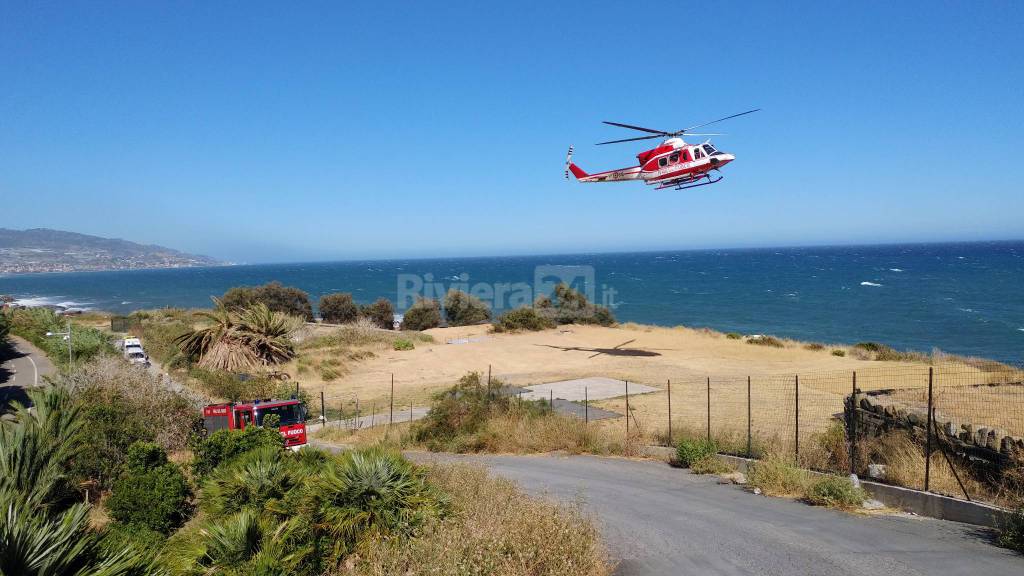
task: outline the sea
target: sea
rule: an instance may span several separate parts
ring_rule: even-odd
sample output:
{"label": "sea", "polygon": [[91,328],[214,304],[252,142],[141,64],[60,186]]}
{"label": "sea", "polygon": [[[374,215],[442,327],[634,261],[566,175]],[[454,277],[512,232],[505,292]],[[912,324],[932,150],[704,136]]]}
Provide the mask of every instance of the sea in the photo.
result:
{"label": "sea", "polygon": [[277,281],[307,291],[314,303],[323,293],[350,292],[358,302],[368,303],[382,297],[392,300],[400,312],[418,296],[437,297],[453,286],[485,299],[497,312],[529,302],[561,281],[570,282],[598,303],[610,305],[618,320],[667,326],[683,325],[746,334],[765,334],[826,343],[882,342],[902,350],[940,351],[1024,363],[1024,241],[995,242],[703,250],[464,258],[380,260],[224,266],[220,267],[12,275],[0,276],[0,295],[9,295],[25,306],[48,304],[121,313],[159,307],[207,307],[230,287]]}

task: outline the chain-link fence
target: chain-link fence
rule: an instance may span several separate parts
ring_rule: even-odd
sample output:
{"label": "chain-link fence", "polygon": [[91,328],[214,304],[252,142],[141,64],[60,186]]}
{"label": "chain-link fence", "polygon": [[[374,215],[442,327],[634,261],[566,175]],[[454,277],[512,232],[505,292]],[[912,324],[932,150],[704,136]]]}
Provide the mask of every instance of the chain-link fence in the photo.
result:
{"label": "chain-link fence", "polygon": [[[941,365],[937,366],[901,364],[855,371],[721,377],[690,377],[661,382],[631,382],[632,393],[601,397],[563,394],[557,389],[544,391],[544,398],[554,400],[556,411],[583,419],[623,439],[626,447],[650,443],[674,446],[681,438],[708,437],[724,452],[758,459],[770,453],[790,457],[802,467],[841,474],[853,472],[865,478],[957,497],[1014,506],[1024,501],[1024,371],[1004,366]],[[423,418],[430,404],[428,391],[409,392],[407,384],[397,398],[392,376],[381,374],[361,392],[325,394],[320,390],[301,390],[309,411],[309,420],[354,431],[382,424],[398,424]],[[529,376],[495,374],[495,381],[529,386]],[[482,370],[482,378],[491,379],[491,373]]]}

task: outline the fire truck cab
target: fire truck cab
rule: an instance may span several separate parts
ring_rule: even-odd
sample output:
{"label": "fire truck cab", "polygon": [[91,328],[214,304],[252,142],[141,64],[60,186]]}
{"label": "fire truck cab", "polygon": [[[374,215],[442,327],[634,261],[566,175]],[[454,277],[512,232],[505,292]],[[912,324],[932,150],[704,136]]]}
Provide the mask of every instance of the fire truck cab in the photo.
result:
{"label": "fire truck cab", "polygon": [[267,415],[276,415],[280,420],[280,432],[284,439],[285,447],[296,451],[307,443],[306,426],[305,422],[306,414],[305,407],[299,399],[280,400],[265,399],[241,403],[225,403],[208,405],[203,409],[204,427],[208,434],[225,429],[239,430],[251,426],[262,426],[263,420]]}

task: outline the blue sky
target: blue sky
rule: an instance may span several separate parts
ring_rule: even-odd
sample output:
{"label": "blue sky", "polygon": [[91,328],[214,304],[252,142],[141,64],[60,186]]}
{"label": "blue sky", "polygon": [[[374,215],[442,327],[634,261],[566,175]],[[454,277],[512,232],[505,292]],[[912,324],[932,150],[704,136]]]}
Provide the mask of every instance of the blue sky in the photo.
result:
{"label": "blue sky", "polygon": [[[431,3],[83,2],[0,2],[0,227],[50,227],[156,243],[244,262],[390,257],[491,255],[619,250],[1024,238],[1024,106],[1024,3],[683,3]],[[628,166],[645,143],[594,147],[596,141],[629,137],[631,132],[599,124],[606,119],[672,130],[754,107],[764,111],[719,125],[718,147],[738,155],[721,184],[682,192],[653,190],[640,184],[583,185],[562,179],[566,147],[576,145],[576,161],[589,171]]]}

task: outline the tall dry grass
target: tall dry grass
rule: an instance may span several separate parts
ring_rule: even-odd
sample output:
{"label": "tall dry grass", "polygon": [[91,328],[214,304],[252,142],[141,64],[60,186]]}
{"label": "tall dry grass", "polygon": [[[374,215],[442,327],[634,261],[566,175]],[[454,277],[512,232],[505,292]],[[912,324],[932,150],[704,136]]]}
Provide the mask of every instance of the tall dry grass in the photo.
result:
{"label": "tall dry grass", "polygon": [[351,567],[351,572],[366,576],[443,574],[509,576],[600,576],[610,574],[612,567],[595,526],[577,507],[568,507],[528,497],[522,493],[512,481],[488,476],[484,468],[461,465],[438,465],[430,468],[427,479],[451,497],[451,513],[448,517],[430,522],[419,536],[407,540],[391,539],[367,548],[367,553]]}

